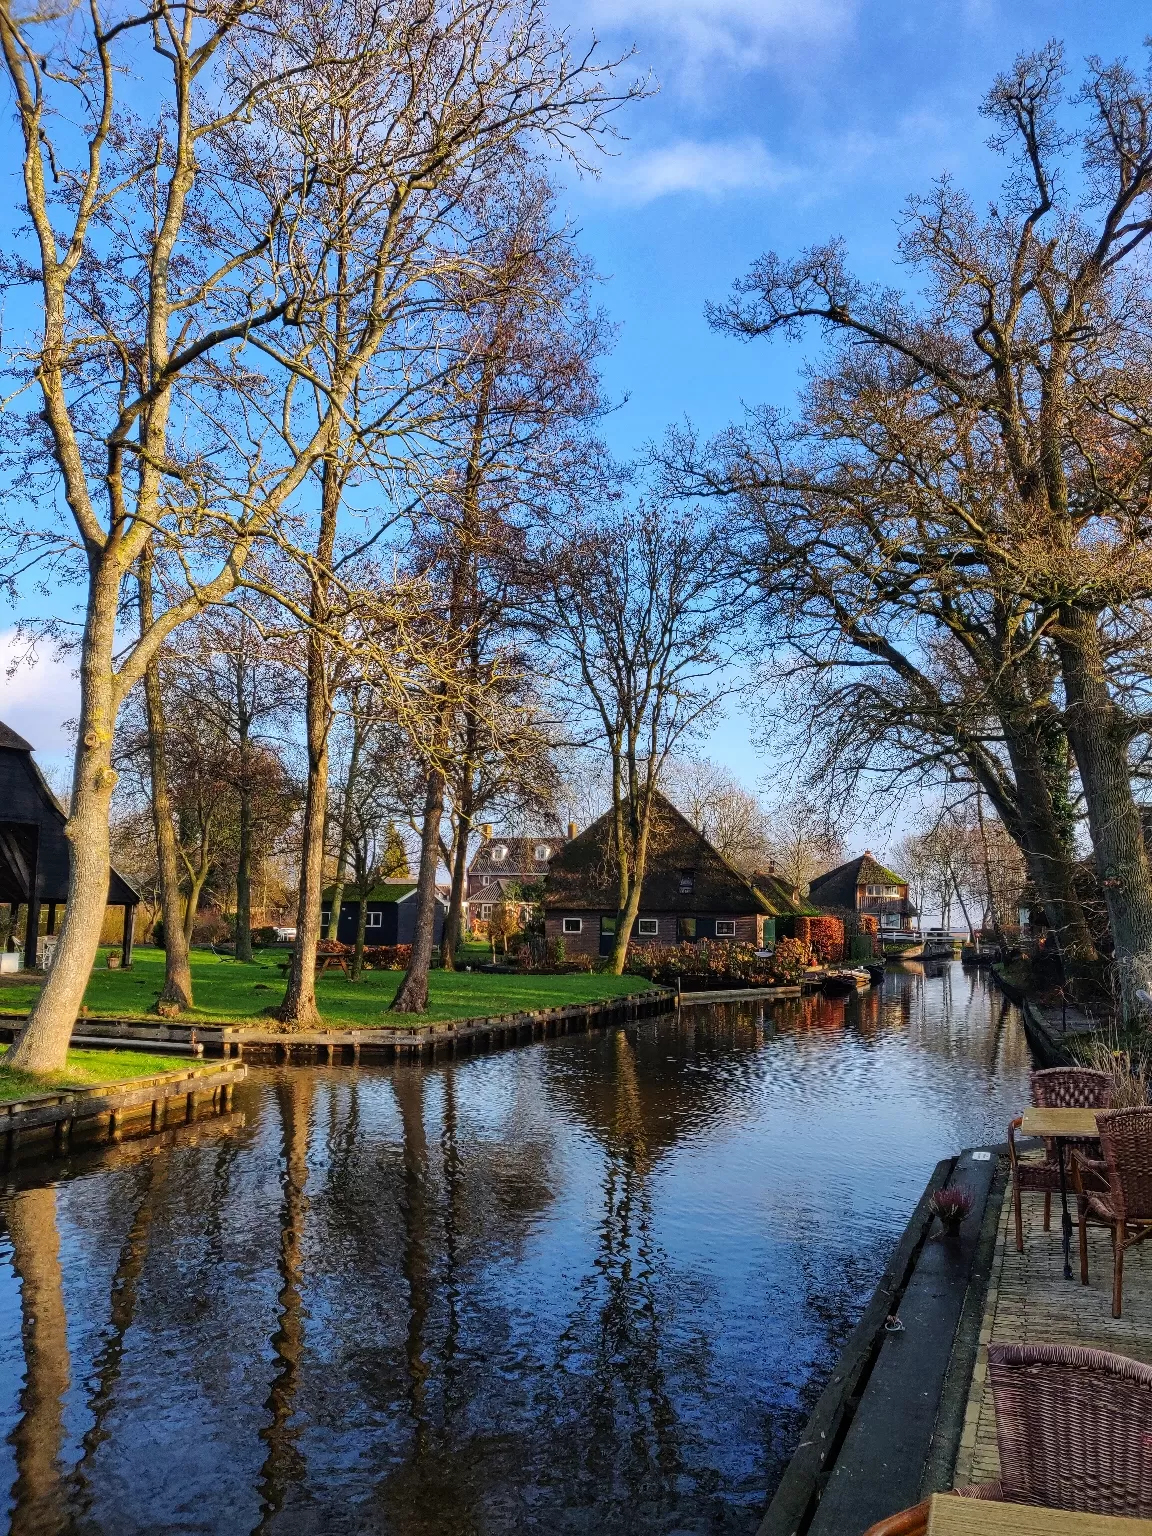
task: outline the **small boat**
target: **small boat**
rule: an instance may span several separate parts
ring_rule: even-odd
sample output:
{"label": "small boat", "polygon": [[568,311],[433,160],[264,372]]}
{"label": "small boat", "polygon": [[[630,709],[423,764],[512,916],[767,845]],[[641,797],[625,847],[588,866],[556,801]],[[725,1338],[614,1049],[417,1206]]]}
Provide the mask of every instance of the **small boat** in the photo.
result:
{"label": "small boat", "polygon": [[869,988],[873,981],[867,969],[850,969],[846,968],[830,972],[823,980],[823,990],[830,995],[849,995],[857,991]]}
{"label": "small boat", "polygon": [[885,944],[885,958],[898,962],[905,961],[920,960],[924,954],[924,945],[919,941],[908,944]]}
{"label": "small boat", "polygon": [[863,968],[868,972],[872,985],[879,985],[883,983],[885,971],[885,962],[881,960],[874,962],[865,964]]}

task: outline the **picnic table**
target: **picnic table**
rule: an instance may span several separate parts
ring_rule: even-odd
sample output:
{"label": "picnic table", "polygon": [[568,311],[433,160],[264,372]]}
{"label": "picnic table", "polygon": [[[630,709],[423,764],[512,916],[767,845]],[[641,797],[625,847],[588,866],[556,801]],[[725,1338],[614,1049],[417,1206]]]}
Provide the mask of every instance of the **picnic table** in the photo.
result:
{"label": "picnic table", "polygon": [[1071,1238],[1073,1225],[1068,1205],[1065,1154],[1065,1141],[1097,1138],[1099,1134],[1096,1118],[1098,1110],[1089,1108],[1051,1108],[1031,1106],[1023,1112],[1021,1123],[1022,1135],[1051,1139],[1056,1143],[1062,1208],[1062,1241],[1064,1264],[1064,1279],[1073,1279],[1070,1255]]}

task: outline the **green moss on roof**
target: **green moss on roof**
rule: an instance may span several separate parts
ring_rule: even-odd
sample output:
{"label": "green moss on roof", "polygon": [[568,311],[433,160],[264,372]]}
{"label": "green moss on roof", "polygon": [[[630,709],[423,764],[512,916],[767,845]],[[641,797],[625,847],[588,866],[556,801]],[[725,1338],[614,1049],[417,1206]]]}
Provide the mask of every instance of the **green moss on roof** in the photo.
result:
{"label": "green moss on roof", "polygon": [[[396,902],[416,890],[416,881],[405,883],[396,883],[380,884],[372,888],[368,893],[367,900],[371,903],[383,903]],[[360,898],[354,887],[345,886],[342,896],[342,905],[358,902]],[[329,886],[322,891],[322,901],[329,904],[334,898],[336,886]]]}

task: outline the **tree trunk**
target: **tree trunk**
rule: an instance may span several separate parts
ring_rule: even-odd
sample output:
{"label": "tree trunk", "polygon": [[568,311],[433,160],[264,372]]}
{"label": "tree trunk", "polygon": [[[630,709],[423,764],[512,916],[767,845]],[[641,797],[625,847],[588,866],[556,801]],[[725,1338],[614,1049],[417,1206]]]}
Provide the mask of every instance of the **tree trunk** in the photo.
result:
{"label": "tree trunk", "polygon": [[1100,882],[1104,893],[1114,945],[1123,1014],[1126,1020],[1142,1012],[1135,991],[1152,987],[1152,881],[1139,810],[1132,795],[1128,753],[1129,737],[1125,721],[1109,693],[1095,614],[1071,607],[1062,610],[1056,637],[1065,689],[1067,730],[1080,774]]}
{"label": "tree trunk", "polygon": [[[316,948],[320,935],[324,848],[327,815],[328,751],[332,714],[328,685],[326,643],[315,627],[308,634],[306,697],[306,729],[308,760],[296,936],[286,994],[278,1014],[281,1020],[303,1029],[319,1027],[322,1022],[316,999]],[[321,520],[310,602],[311,617],[321,623],[327,616],[329,578],[340,498],[336,463],[330,458],[324,461]]]}
{"label": "tree trunk", "polygon": [[110,873],[109,809],[117,777],[110,763],[116,710],[112,665],[120,576],[113,566],[107,574],[97,566],[92,576],[80,671],[81,695],[71,804],[65,831],[71,848],[67,904],[52,967],[18,1042],[9,1051],[6,1064],[26,1071],[49,1072],[65,1067],[69,1039],[87,987],[100,938],[108,896]]}
{"label": "tree trunk", "polygon": [[358,873],[358,903],[357,926],[352,972],[352,979],[357,982],[362,975],[364,954],[369,887],[365,873]]}
{"label": "tree trunk", "polygon": [[190,950],[195,922],[198,912],[200,899],[210,868],[210,862],[202,848],[200,857],[195,868],[188,864],[189,880],[189,892],[183,920],[183,937],[186,950]]}
{"label": "tree trunk", "polygon": [[243,664],[237,666],[237,692],[239,747],[239,831],[236,879],[235,957],[238,962],[252,963],[253,956],[251,936],[252,922],[251,897],[252,817],[253,786],[251,780],[251,749],[248,714],[243,693]]}
{"label": "tree trunk", "polygon": [[239,832],[236,883],[235,955],[237,961],[251,963],[253,959],[251,936],[252,925],[251,906],[251,879],[252,801],[251,788],[246,779],[242,779],[240,798]]}
{"label": "tree trunk", "polygon": [[404,980],[391,1005],[392,1011],[423,1014],[427,1009],[429,971],[434,938],[436,887],[436,873],[439,860],[439,829],[443,811],[444,775],[440,769],[434,767],[429,774],[421,842],[421,861],[415,898],[416,909],[414,937],[410,964]]}
{"label": "tree trunk", "polygon": [[456,950],[461,942],[463,931],[462,917],[467,868],[468,846],[472,823],[470,814],[462,805],[459,811],[455,855],[453,863],[450,900],[441,943],[441,965],[443,969],[450,970],[454,969]]}
{"label": "tree trunk", "polygon": [[[188,948],[184,934],[181,905],[179,857],[167,770],[167,739],[159,661],[154,659],[145,671],[144,683],[151,785],[151,809],[157,849],[161,910],[164,931],[165,977],[157,1002],[184,1010],[193,1005],[193,989]],[[152,562],[150,544],[140,562],[139,587],[142,634],[151,628],[154,618],[152,595]]]}
{"label": "tree trunk", "polygon": [[1085,976],[1098,962],[1096,948],[1075,888],[1072,854],[1061,830],[1046,766],[1034,733],[1016,731],[1009,721],[1004,721],[1006,744],[1013,771],[1021,844],[1031,881],[1036,888],[1048,925],[1055,936],[1067,980]]}
{"label": "tree trunk", "polygon": [[327,940],[338,940],[338,927],[352,841],[353,798],[358,775],[358,764],[361,747],[361,734],[358,721],[354,717],[352,741],[342,809],[340,839],[332,901],[326,935]]}
{"label": "tree trunk", "polygon": [[611,965],[612,974],[620,975],[624,972],[631,937],[638,913],[646,870],[654,786],[644,792],[643,807],[635,819],[636,828],[631,869],[626,874],[624,858],[621,853],[621,870],[622,884],[626,884],[626,891],[617,914]]}

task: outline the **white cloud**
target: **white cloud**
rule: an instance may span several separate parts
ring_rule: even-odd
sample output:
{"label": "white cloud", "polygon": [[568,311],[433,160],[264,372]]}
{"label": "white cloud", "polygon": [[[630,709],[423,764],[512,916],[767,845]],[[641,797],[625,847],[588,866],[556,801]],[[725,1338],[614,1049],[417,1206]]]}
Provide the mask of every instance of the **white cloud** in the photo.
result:
{"label": "white cloud", "polygon": [[[42,644],[36,648],[34,661],[25,658],[26,645],[12,629],[0,632],[0,720],[26,739],[36,751],[38,758],[61,758],[72,753],[73,740],[64,723],[75,718],[79,707],[79,684],[72,661],[57,659],[50,644]],[[9,676],[9,670],[15,663],[15,670]]]}
{"label": "white cloud", "polygon": [[750,136],[726,140],[704,141],[685,139],[608,161],[596,186],[613,201],[642,204],[667,195],[689,193],[715,198],[734,192],[775,190],[794,180],[798,172],[775,159],[760,139]]}
{"label": "white cloud", "polygon": [[859,0],[589,0],[573,18],[616,36],[637,31],[663,33],[677,40],[680,47],[679,65],[689,73],[705,59],[721,58],[735,67],[753,68],[770,61],[782,48],[793,62],[792,49],[798,44],[810,44],[842,37],[853,21]]}

